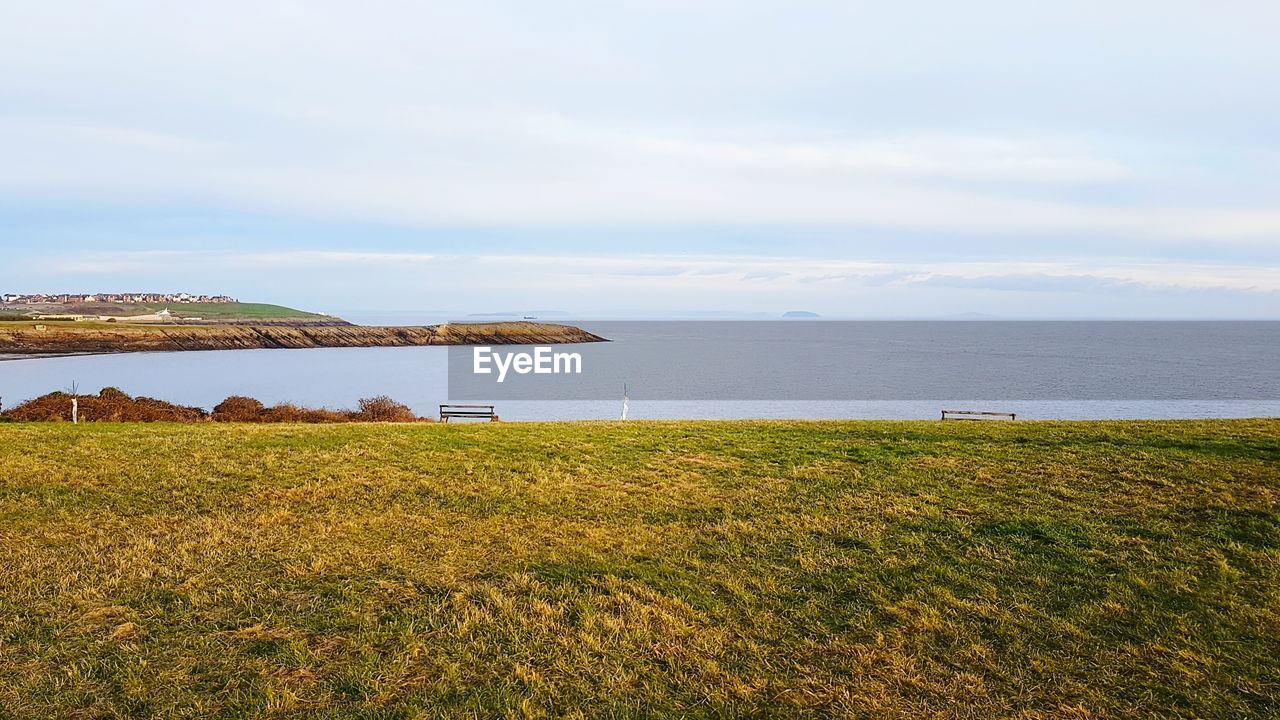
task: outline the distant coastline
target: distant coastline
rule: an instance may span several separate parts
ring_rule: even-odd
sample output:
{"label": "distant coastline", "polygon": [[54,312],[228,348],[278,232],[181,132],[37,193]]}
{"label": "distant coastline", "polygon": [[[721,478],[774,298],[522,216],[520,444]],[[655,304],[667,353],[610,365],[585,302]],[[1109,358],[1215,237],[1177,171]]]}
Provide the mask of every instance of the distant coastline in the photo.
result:
{"label": "distant coastline", "polygon": [[375,347],[464,345],[559,344],[601,342],[607,340],[574,326],[533,322],[460,323],[426,326],[378,327],[343,324],[334,326],[257,324],[243,325],[137,324],[96,322],[22,322],[0,322],[0,360],[81,354],[259,349],[307,349],[333,347]]}

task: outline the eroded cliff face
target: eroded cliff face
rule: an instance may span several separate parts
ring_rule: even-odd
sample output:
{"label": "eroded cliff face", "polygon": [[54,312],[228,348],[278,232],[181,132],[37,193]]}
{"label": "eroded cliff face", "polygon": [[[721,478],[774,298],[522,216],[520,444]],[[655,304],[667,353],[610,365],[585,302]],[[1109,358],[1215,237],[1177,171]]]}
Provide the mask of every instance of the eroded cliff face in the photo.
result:
{"label": "eroded cliff face", "polygon": [[605,341],[605,339],[571,326],[546,323],[522,322],[453,324],[434,326],[370,327],[349,325],[331,327],[258,325],[212,326],[158,325],[147,326],[65,323],[44,323],[0,323],[0,354],[27,355],[36,354],[188,351],[277,348],[368,347],[453,345],[561,344]]}

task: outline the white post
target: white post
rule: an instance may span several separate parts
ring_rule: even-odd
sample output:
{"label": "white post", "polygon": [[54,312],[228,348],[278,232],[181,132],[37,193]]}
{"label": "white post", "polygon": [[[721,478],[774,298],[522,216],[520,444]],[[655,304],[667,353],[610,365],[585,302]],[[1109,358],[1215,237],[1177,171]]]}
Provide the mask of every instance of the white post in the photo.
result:
{"label": "white post", "polygon": [[73,424],[78,424],[78,399],[73,398],[72,403],[72,420]]}

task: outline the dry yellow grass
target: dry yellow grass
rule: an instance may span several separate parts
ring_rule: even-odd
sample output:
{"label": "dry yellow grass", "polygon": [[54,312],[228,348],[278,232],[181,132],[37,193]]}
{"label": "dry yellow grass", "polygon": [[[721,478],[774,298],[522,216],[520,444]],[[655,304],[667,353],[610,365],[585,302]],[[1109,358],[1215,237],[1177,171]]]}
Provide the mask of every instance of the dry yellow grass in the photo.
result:
{"label": "dry yellow grass", "polygon": [[1108,423],[745,422],[430,426],[0,425],[0,717],[730,717],[1262,717],[1280,704],[1280,421]]}

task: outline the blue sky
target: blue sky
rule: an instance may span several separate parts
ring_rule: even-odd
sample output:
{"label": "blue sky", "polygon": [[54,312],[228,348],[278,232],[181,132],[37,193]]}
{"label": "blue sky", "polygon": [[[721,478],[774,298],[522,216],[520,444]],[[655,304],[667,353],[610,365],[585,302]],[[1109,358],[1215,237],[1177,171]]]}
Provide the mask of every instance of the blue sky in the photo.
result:
{"label": "blue sky", "polygon": [[1267,2],[878,3],[605,1],[586,3],[254,2],[172,3],[122,1],[9,3],[0,8],[0,292],[148,289],[217,292],[341,313],[403,309],[474,312],[555,307],[577,313],[811,310],[836,317],[921,317],[973,313],[1023,317],[1280,317],[1280,95],[1271,89],[1280,71],[1280,5]]}

